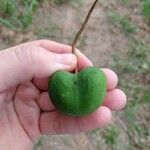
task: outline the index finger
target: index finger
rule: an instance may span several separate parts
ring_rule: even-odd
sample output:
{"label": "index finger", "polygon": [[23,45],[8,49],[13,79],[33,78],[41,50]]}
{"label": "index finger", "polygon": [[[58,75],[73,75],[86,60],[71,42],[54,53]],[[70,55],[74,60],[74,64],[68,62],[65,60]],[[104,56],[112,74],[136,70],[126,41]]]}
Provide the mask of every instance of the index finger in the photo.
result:
{"label": "index finger", "polygon": [[[102,70],[104,73],[106,77],[107,81],[107,90],[112,90],[117,86],[118,82],[118,78],[116,74],[116,72],[115,74],[112,70],[105,68],[106,69],[102,69]],[[92,62],[82,53],[78,50],[76,50],[76,54],[78,61],[78,67],[79,71],[87,67],[92,66],[93,66]],[[48,88],[48,79],[37,79],[33,81],[35,82],[34,83],[36,86],[38,88],[45,91],[46,90],[47,92]]]}
{"label": "index finger", "polygon": [[39,46],[49,51],[56,53],[71,53],[72,51],[72,47],[68,45],[63,44],[56,42],[48,40],[39,40],[35,41],[29,42],[29,44],[33,44],[37,46]]}

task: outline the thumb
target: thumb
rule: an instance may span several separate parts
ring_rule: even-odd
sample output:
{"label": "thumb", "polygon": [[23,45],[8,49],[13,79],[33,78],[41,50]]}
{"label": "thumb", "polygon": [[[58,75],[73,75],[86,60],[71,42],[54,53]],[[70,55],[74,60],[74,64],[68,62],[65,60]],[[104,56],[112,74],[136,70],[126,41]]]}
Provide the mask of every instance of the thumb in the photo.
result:
{"label": "thumb", "polygon": [[65,70],[69,71],[73,70],[76,66],[77,62],[75,55],[67,53],[63,54],[59,54],[53,53],[44,49],[40,47],[34,46],[20,46],[9,49],[0,52],[0,92],[1,92],[9,88],[24,82],[32,80],[33,77],[38,78],[46,78],[53,74],[55,72],[59,70]]}

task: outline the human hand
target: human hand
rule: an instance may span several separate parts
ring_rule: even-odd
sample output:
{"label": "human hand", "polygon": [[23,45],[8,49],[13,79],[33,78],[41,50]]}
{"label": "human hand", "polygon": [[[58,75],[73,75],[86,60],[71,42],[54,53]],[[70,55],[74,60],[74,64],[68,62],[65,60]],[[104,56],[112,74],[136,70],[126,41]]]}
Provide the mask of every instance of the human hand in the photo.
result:
{"label": "human hand", "polygon": [[19,45],[0,52],[0,121],[0,149],[11,150],[9,149],[18,150],[25,150],[32,149],[33,145],[42,134],[56,134],[75,133],[83,131],[87,131],[96,128],[103,127],[108,124],[111,120],[111,109],[116,111],[122,109],[125,105],[126,101],[126,97],[124,93],[120,90],[116,88],[118,80],[117,75],[112,71],[108,69],[102,69],[106,75],[107,81],[107,94],[103,105],[95,112],[88,116],[82,117],[74,117],[66,116],[58,112],[53,105],[50,100],[48,94],[48,77],[52,75],[55,71],[62,70],[71,71],[75,69],[77,65],[77,58],[79,70],[92,65],[91,61],[89,60],[79,51],[76,52],[77,57],[71,53],[71,47],[54,42],[46,40],[39,40]]}

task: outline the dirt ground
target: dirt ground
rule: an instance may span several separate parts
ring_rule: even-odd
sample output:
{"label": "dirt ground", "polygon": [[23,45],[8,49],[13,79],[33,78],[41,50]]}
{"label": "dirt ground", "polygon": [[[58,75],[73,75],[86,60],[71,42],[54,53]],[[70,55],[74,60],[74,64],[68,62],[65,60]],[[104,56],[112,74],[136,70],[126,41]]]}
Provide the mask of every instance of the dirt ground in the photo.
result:
{"label": "dirt ground", "polygon": [[[120,30],[113,27],[108,20],[107,14],[110,9],[116,9],[120,12],[128,14],[133,13],[130,16],[132,20],[136,20],[140,28],[140,33],[137,34],[137,38],[140,38],[145,35],[148,35],[150,32],[149,28],[147,24],[141,23],[143,21],[138,12],[136,5],[137,1],[133,6],[135,7],[129,9],[125,9],[122,5],[117,4],[116,0],[108,1],[103,0],[99,2],[94,12],[86,30],[79,41],[78,47],[86,56],[92,60],[95,65],[101,67],[112,68],[114,62],[113,57],[115,55],[122,55],[123,59],[126,56],[129,42],[129,38],[123,34]],[[31,28],[27,32],[23,33],[18,33],[0,26],[0,49],[2,49],[28,41],[37,39],[44,38],[57,41],[62,43],[71,44],[73,38],[79,29],[88,11],[92,1],[83,0],[84,5],[76,8],[72,6],[64,4],[59,6],[51,5],[46,1],[43,5],[43,9],[39,9],[35,14],[33,24]],[[41,150],[46,150],[50,149],[55,150],[109,150],[114,149],[107,145],[103,137],[104,133],[104,129],[103,129],[92,132],[84,133],[73,135],[53,135],[46,137],[45,135],[40,141],[36,149]],[[127,150],[126,144],[127,145],[129,141],[127,139],[128,137],[122,128],[119,128],[119,133],[120,143],[117,144],[117,149]],[[112,124],[122,124],[122,112],[118,113],[114,113]]]}

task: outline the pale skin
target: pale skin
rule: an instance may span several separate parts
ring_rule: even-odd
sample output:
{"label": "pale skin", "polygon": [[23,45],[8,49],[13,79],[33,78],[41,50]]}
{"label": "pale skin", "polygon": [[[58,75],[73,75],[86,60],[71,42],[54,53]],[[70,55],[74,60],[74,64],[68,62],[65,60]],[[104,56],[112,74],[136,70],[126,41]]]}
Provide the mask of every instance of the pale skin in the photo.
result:
{"label": "pale skin", "polygon": [[22,44],[5,50],[0,52],[0,149],[10,150],[28,150],[32,149],[35,144],[42,134],[56,134],[75,133],[87,131],[97,128],[103,127],[110,123],[112,116],[111,111],[119,111],[125,106],[126,102],[126,96],[123,91],[117,88],[118,78],[116,74],[112,70],[108,69],[102,69],[106,76],[107,80],[107,94],[104,101],[103,106],[99,107],[97,111],[87,116],[74,118],[72,117],[66,116],[58,112],[51,102],[47,92],[48,88],[48,77],[52,75],[55,71],[62,70],[71,71],[75,69],[77,65],[77,59],[78,61],[78,69],[80,70],[84,68],[92,65],[91,61],[79,51],[76,49],[76,56],[71,53],[71,47],[69,46],[46,40],[39,40]]}

